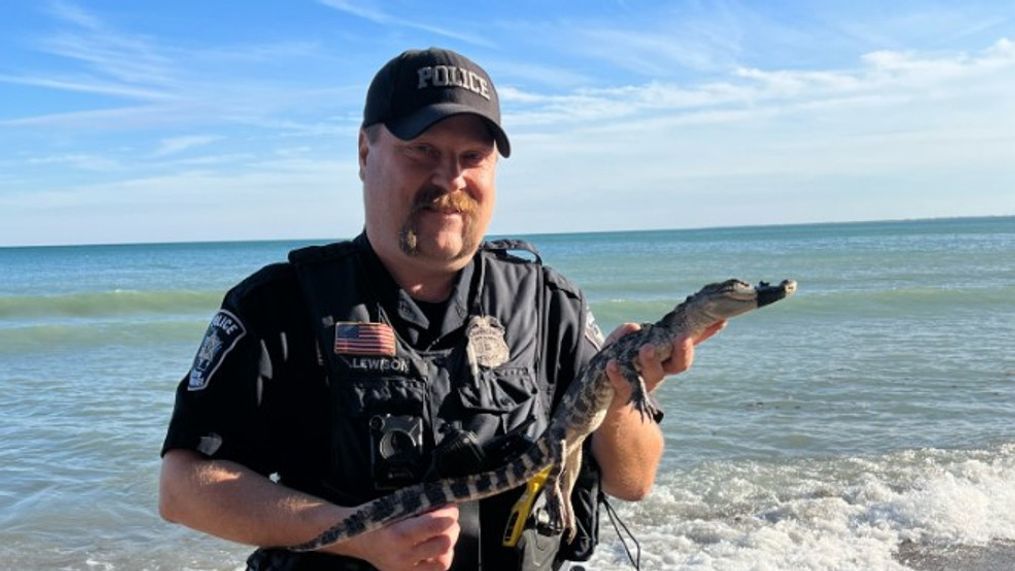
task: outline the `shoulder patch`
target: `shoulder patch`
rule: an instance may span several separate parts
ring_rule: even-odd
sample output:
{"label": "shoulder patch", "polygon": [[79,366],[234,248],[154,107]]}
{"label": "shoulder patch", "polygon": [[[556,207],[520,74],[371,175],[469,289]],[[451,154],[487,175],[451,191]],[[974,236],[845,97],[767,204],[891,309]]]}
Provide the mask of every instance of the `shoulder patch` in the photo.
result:
{"label": "shoulder patch", "polygon": [[218,311],[211,321],[193,363],[190,373],[188,385],[188,390],[193,391],[203,390],[207,387],[212,377],[226,356],[246,333],[244,325],[235,315],[224,309]]}

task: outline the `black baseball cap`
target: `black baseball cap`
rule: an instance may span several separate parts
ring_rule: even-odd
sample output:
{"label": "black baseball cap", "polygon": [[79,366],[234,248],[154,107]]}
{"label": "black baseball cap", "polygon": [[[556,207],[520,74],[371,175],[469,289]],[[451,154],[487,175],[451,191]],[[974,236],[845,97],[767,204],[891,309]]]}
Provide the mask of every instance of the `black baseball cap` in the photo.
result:
{"label": "black baseball cap", "polygon": [[494,85],[485,71],[469,59],[452,51],[438,48],[406,51],[385,64],[374,77],[368,90],[362,127],[383,123],[392,134],[401,139],[408,140],[415,138],[438,121],[457,114],[473,114],[484,118],[501,154],[505,157],[510,156],[510,145],[506,134],[500,125],[500,110],[499,101]]}

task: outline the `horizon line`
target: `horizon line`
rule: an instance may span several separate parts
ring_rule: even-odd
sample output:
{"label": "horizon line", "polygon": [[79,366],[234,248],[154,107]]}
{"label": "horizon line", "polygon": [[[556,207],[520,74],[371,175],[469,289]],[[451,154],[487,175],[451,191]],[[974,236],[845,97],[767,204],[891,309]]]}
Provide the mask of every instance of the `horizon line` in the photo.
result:
{"label": "horizon line", "polygon": [[[484,235],[483,240],[512,237],[536,237],[540,236],[553,237],[573,235],[602,234],[626,234],[658,232],[707,231],[722,230],[782,227],[798,227],[869,224],[874,223],[910,223],[940,221],[982,220],[1008,218],[1015,218],[1015,213],[1010,214],[926,217],[848,220],[836,220],[784,223],[769,223],[669,228],[650,228],[549,232],[493,233]],[[257,243],[303,242],[328,243],[355,238],[354,234],[348,237],[268,238],[256,238],[246,239],[240,238],[196,240],[76,243],[28,244],[0,245],[0,249],[66,248],[194,245]]]}

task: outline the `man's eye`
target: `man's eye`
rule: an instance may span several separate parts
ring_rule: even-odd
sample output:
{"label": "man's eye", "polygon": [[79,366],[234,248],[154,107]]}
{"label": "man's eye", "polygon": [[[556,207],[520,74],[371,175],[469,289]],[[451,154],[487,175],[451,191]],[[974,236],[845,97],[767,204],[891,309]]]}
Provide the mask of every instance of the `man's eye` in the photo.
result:
{"label": "man's eye", "polygon": [[475,165],[482,163],[485,158],[485,154],[480,152],[471,152],[463,155],[463,160],[466,164]]}

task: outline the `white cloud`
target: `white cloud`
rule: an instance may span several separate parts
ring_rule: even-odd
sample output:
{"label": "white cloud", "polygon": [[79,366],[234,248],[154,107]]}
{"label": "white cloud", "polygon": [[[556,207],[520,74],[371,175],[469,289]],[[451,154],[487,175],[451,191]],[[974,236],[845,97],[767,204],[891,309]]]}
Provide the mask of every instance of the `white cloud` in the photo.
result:
{"label": "white cloud", "polygon": [[48,6],[48,11],[53,15],[62,20],[73,23],[83,28],[94,30],[98,30],[102,28],[102,23],[95,17],[78,6],[70,3],[57,1],[58,2],[51,2]]}
{"label": "white cloud", "polygon": [[[514,154],[503,166],[500,207],[523,215],[496,218],[497,232],[644,228],[1015,213],[1015,169],[1015,49],[1006,38],[974,53],[924,54],[913,51],[880,52],[859,59],[855,67],[815,70],[741,68],[722,80],[694,85],[661,82],[551,94],[508,89],[504,94]],[[566,220],[557,215],[561,204],[569,205]]]}
{"label": "white cloud", "polygon": [[96,73],[127,84],[169,88],[178,87],[173,59],[162,52],[156,44],[147,38],[123,33],[105,26],[93,18],[93,25],[83,28],[67,30],[40,40],[39,47],[45,52],[84,63]]}
{"label": "white cloud", "polygon": [[0,82],[7,83],[41,87],[63,91],[67,91],[108,95],[125,98],[154,101],[159,101],[173,99],[172,95],[160,90],[106,82],[87,77],[82,78],[62,77],[44,77],[22,76],[0,74]]}
{"label": "white cloud", "polygon": [[417,30],[460,41],[475,45],[491,47],[493,44],[487,39],[477,35],[464,33],[458,30],[427,24],[421,20],[408,19],[395,16],[373,5],[368,6],[361,2],[356,2],[349,0],[318,0],[321,4],[342,12],[379,24],[387,26],[395,26]]}
{"label": "white cloud", "polygon": [[128,129],[134,127],[146,127],[162,125],[175,125],[179,123],[180,112],[179,107],[166,105],[138,105],[140,106],[118,107],[94,110],[50,113],[17,118],[0,121],[0,125],[11,127],[49,127],[67,129],[107,130],[112,129]]}
{"label": "white cloud", "polygon": [[708,71],[725,68],[734,62],[735,47],[728,45],[719,45],[715,42],[692,42],[671,31],[655,34],[641,30],[620,30],[613,28],[595,28],[580,31],[579,42],[583,53],[614,65],[640,74],[665,77],[672,76],[677,69]]}
{"label": "white cloud", "polygon": [[43,157],[35,157],[24,159],[24,164],[35,166],[60,165],[69,166],[81,170],[97,172],[106,172],[120,170],[123,166],[120,162],[107,156],[102,156],[91,154],[76,153],[72,154],[55,155]]}
{"label": "white cloud", "polygon": [[209,144],[213,142],[221,140],[222,136],[210,135],[190,135],[163,139],[160,143],[158,149],[152,154],[156,157],[163,157],[179,153],[192,148]]}
{"label": "white cloud", "polygon": [[[666,113],[701,113],[708,110],[728,111],[738,108],[757,112],[759,104],[792,108],[822,103],[897,101],[902,94],[905,99],[922,97],[928,87],[958,95],[967,89],[967,82],[984,80],[1015,86],[1015,48],[1010,40],[1003,39],[976,55],[942,56],[924,56],[905,52],[879,51],[864,55],[857,68],[806,71],[750,68],[738,68],[725,80],[689,86],[654,81],[638,85],[578,90],[564,94],[541,94],[510,87],[501,90],[503,101],[511,107],[507,121],[518,126],[543,126],[572,123],[609,122],[650,114],[657,118]],[[716,117],[725,122],[729,114],[717,113]]]}
{"label": "white cloud", "polygon": [[[62,92],[85,93],[113,98],[89,100],[88,109],[61,108],[56,111],[36,111],[31,115],[6,115],[0,124],[11,127],[43,125],[71,129],[158,127],[168,124],[180,126],[237,124],[259,125],[277,121],[296,123],[278,116],[337,106],[344,101],[361,101],[361,86],[354,92],[349,86],[334,86],[309,77],[306,85],[278,82],[261,71],[266,65],[280,65],[322,56],[318,43],[303,40],[224,46],[170,45],[159,38],[120,30],[79,6],[59,3],[51,11],[63,25],[57,32],[43,35],[32,42],[37,51],[60,57],[63,62],[21,73],[13,71],[0,75],[0,82]],[[129,106],[116,99],[132,100]],[[255,69],[248,71],[243,64],[249,64]]]}

